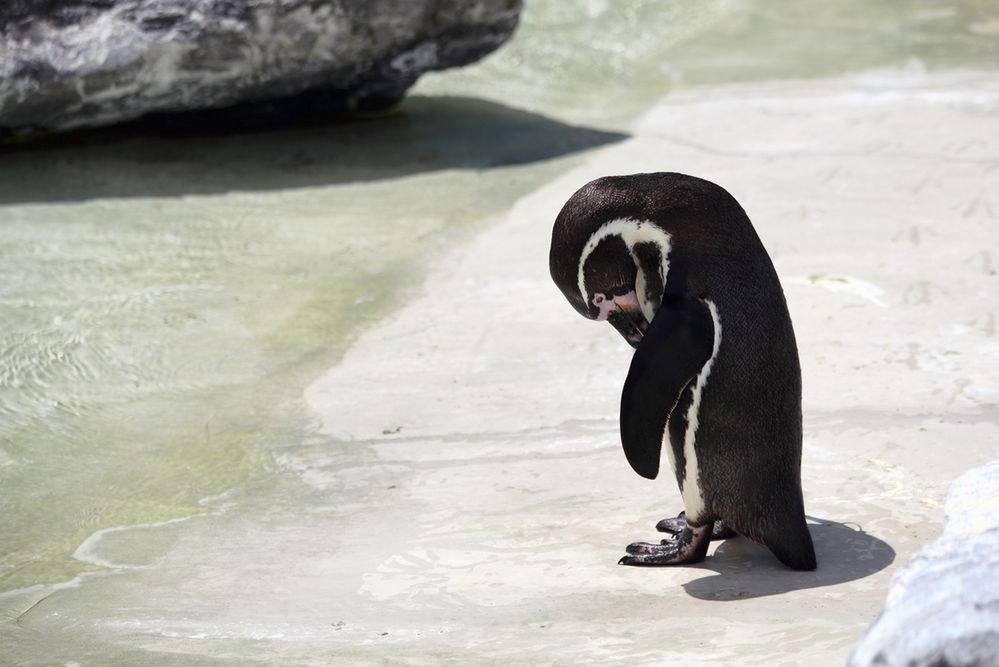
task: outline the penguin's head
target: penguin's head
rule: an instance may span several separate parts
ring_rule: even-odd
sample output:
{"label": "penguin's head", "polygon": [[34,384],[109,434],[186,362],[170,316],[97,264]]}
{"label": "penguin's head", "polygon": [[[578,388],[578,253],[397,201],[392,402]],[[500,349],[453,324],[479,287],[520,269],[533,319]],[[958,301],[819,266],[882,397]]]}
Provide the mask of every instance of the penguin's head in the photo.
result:
{"label": "penguin's head", "polygon": [[550,255],[550,270],[554,281],[572,306],[582,315],[590,319],[609,322],[633,347],[637,347],[662,300],[668,266],[670,235],[653,221],[630,214],[622,201],[618,182],[622,177],[598,179],[584,186],[565,204],[554,225]]}

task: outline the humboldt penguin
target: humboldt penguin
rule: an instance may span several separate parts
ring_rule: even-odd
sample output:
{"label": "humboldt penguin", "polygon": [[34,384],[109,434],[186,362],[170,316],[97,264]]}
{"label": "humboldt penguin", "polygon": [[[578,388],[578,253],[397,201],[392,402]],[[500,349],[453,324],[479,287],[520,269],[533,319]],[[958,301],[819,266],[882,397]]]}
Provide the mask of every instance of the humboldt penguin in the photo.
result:
{"label": "humboldt penguin", "polygon": [[620,433],[625,456],[636,473],[650,479],[657,477],[663,445],[683,500],[684,512],[656,526],[673,537],[658,543],[632,543],[620,564],[656,566],[695,563],[705,558],[710,540],[738,533],[768,548],[782,563],[796,570],[815,570],[816,557],[805,517],[800,477],[802,437],[801,376],[795,338],[783,291],[772,263],[744,210],[726,190],[708,181],[676,173],[651,173],[600,178],[585,185],[568,200],[555,220],[550,253],[551,276],[570,304],[587,319],[609,322],[635,350],[621,396]]}

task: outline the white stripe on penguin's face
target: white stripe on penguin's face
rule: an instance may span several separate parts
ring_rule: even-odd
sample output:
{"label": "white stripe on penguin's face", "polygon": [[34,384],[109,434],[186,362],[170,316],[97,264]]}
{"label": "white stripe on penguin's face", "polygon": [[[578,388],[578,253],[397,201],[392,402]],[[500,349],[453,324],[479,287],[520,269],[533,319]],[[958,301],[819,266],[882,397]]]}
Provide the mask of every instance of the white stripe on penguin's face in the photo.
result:
{"label": "white stripe on penguin's face", "polygon": [[637,269],[636,288],[639,305],[645,319],[651,323],[660,302],[649,298],[645,288],[648,281],[645,275],[645,270],[640,264],[634,252],[635,245],[642,243],[650,243],[657,247],[661,258],[661,265],[657,268],[659,283],[665,286],[669,267],[670,235],[651,221],[628,218],[619,218],[604,223],[588,239],[581,253],[578,266],[578,287],[584,303],[589,304],[590,298],[586,288],[584,269],[586,261],[601,242],[611,236],[619,236],[626,244]]}

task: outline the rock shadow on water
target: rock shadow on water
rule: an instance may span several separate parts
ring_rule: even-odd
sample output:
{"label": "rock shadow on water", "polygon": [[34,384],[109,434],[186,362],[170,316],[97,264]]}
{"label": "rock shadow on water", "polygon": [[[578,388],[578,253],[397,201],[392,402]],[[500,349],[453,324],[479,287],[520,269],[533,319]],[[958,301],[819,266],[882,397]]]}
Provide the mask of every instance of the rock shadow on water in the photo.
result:
{"label": "rock shadow on water", "polygon": [[721,543],[712,556],[698,566],[702,569],[713,570],[718,574],[697,579],[682,586],[691,597],[709,601],[730,601],[777,595],[797,590],[830,586],[846,583],[875,574],[890,565],[895,559],[895,550],[884,541],[863,531],[862,527],[809,516],[810,527],[819,567],[814,572],[798,572],[785,567],[766,549],[741,536]]}
{"label": "rock shadow on water", "polygon": [[267,191],[379,180],[449,169],[481,170],[540,162],[623,140],[627,134],[571,125],[541,115],[476,98],[411,96],[395,111],[374,117],[324,121],[309,119],[290,127],[288,118],[245,124],[189,114],[155,116],[115,127],[52,135],[37,141],[0,146],[0,203],[67,202],[103,198],[152,197],[216,194],[232,191]]}

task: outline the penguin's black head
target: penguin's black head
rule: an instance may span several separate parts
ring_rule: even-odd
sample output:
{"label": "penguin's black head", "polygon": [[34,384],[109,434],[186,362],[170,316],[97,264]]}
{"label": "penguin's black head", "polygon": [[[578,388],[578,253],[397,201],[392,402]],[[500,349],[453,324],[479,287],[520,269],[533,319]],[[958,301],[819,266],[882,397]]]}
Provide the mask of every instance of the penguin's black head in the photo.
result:
{"label": "penguin's black head", "polygon": [[[582,262],[578,264],[570,301],[586,318],[608,322],[634,347],[638,346],[648,325],[639,305],[636,293],[637,268],[631,260],[627,244],[620,235],[610,234],[590,246],[585,246],[586,256],[581,258]],[[579,281],[580,267],[582,272],[583,280]],[[582,299],[584,292],[586,296],[585,305]],[[585,311],[579,307],[585,306]]]}
{"label": "penguin's black head", "polygon": [[566,204],[555,221],[550,254],[550,270],[554,281],[572,306],[586,318],[610,322],[633,347],[638,346],[662,299],[669,248],[669,234],[652,222],[635,216],[634,201],[625,198],[617,178],[599,179],[584,186]]}

